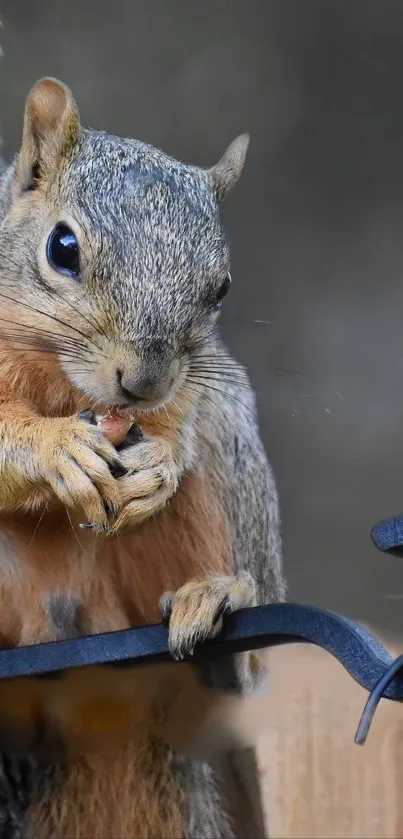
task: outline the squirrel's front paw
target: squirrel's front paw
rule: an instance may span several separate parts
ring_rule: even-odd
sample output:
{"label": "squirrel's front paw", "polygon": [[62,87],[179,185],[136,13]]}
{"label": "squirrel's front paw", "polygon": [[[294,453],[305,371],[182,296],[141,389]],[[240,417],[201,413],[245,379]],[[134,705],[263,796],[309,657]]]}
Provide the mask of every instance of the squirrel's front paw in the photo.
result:
{"label": "squirrel's front paw", "polygon": [[164,438],[145,439],[140,442],[123,450],[119,454],[123,464],[127,470],[128,474],[119,480],[121,511],[112,530],[116,532],[135,527],[162,510],[167,502],[176,491],[179,481],[179,471],[174,459],[171,446]]}
{"label": "squirrel's front paw", "polygon": [[47,420],[40,452],[39,463],[43,478],[64,505],[71,508],[80,508],[94,529],[106,531],[110,529],[110,520],[116,516],[121,504],[119,485],[117,478],[126,473],[117,451],[97,427],[76,417]]}
{"label": "squirrel's front paw", "polygon": [[190,581],[173,594],[169,592],[163,595],[160,601],[160,607],[163,620],[169,624],[169,645],[172,656],[177,660],[193,653],[196,644],[216,636],[221,629],[223,616],[239,609],[255,605],[256,593],[254,580],[248,572],[242,572],[235,576],[212,576],[200,581]]}

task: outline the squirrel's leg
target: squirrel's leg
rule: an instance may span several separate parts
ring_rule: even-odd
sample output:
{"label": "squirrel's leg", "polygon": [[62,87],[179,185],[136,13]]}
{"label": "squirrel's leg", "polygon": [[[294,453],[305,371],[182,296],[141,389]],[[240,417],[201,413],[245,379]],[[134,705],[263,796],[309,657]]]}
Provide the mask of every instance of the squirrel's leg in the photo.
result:
{"label": "squirrel's leg", "polygon": [[108,528],[109,517],[116,515],[121,503],[116,471],[121,475],[126,473],[115,449],[96,427],[75,416],[63,418],[47,418],[39,415],[26,403],[4,398],[0,400],[0,511],[8,511],[18,508],[34,508],[58,499],[64,506],[79,509],[97,530]]}

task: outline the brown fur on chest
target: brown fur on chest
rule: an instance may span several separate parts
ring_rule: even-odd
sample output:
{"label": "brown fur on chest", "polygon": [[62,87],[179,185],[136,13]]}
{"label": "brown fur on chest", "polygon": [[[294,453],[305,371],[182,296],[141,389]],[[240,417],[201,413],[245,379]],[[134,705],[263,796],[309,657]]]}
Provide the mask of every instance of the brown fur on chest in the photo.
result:
{"label": "brown fur on chest", "polygon": [[3,612],[1,629],[7,644],[22,644],[59,637],[48,618],[47,603],[50,596],[61,594],[74,597],[81,605],[82,632],[102,632],[159,620],[158,601],[164,591],[177,589],[191,578],[228,571],[231,563],[231,551],[227,521],[210,477],[195,473],[184,477],[177,494],[162,513],[128,536],[96,538],[76,526],[71,517],[64,512],[38,514],[36,518],[22,514],[13,514],[3,519],[3,556],[0,562],[1,586],[7,607]]}

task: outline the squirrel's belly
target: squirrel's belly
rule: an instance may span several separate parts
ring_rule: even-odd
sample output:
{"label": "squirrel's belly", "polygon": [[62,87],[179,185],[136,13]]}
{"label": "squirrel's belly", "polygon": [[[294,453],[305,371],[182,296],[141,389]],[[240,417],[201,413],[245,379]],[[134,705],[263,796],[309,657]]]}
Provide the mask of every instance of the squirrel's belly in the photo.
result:
{"label": "squirrel's belly", "polygon": [[[207,491],[205,484],[196,474],[184,479],[180,489],[168,508],[159,516],[129,536],[95,540],[87,531],[75,530],[65,515],[35,521],[24,515],[3,518],[0,533],[0,581],[2,601],[1,643],[12,646],[118,629],[159,620],[158,601],[164,591],[178,588],[190,579],[209,573],[224,573],[230,570],[231,551],[226,520],[220,508],[216,493]],[[164,695],[166,685],[172,682],[170,667],[169,678],[158,667],[112,683],[110,691],[94,691],[93,682],[97,674],[90,672],[88,679],[71,677],[71,690],[46,690],[37,700],[41,713],[55,724],[64,742],[69,742],[73,752],[86,743],[89,750],[134,737],[136,732],[155,729],[150,708],[159,713],[154,700]],[[180,669],[186,681],[187,668]]]}
{"label": "squirrel's belly", "polygon": [[[0,516],[0,589],[2,600],[1,636],[9,625],[15,627],[7,641],[11,645],[27,644],[74,635],[116,630],[159,620],[158,600],[165,590],[175,590],[191,579],[210,574],[228,573],[231,569],[232,555],[228,522],[214,483],[195,472],[184,477],[177,493],[163,512],[128,535],[101,538],[94,537],[90,530],[81,530],[70,514],[63,509],[30,514],[20,512]],[[63,613],[55,619],[54,599],[71,598],[77,605],[77,619],[68,621],[63,628]]]}

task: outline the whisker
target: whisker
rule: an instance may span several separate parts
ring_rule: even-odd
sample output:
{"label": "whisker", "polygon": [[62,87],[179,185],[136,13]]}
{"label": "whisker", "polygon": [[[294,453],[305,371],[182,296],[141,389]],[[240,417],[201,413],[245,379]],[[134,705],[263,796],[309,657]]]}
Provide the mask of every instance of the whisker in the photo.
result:
{"label": "whisker", "polygon": [[174,406],[183,417],[184,413],[184,412],[180,405],[179,406],[175,399],[172,399],[171,401]]}
{"label": "whisker", "polygon": [[218,355],[214,356],[202,356],[194,357],[189,359],[190,363],[196,365],[200,364],[211,365],[218,364],[221,366],[229,366],[238,368],[243,369],[243,365],[242,365],[234,359],[229,358],[222,355]]}
{"label": "whisker", "polygon": [[[200,398],[202,397],[209,400],[212,405],[216,407],[216,399],[208,392],[209,390],[216,391],[218,390],[209,386],[204,386],[199,388],[193,387],[194,388],[189,388],[192,392],[197,394]],[[252,410],[246,405],[239,400],[235,400],[228,392],[219,390],[220,395],[227,401],[231,408],[236,407],[242,406],[246,410],[254,417]]]}
{"label": "whisker", "polygon": [[92,408],[92,409],[95,413],[95,409],[102,403],[102,401],[101,399],[97,399],[93,405]]}
{"label": "whisker", "polygon": [[206,352],[205,350],[210,348],[210,342],[203,342],[202,347],[202,352],[196,354],[193,346],[191,353],[196,357],[208,357],[225,356],[233,360],[233,357],[228,349],[220,345],[213,343],[214,352]]}
{"label": "whisker", "polygon": [[86,349],[84,342],[78,340],[74,337],[64,335],[50,330],[46,330],[42,328],[38,329],[28,325],[12,320],[8,318],[0,317],[0,322],[6,323],[19,328],[19,334],[25,335],[30,333],[34,336],[43,335],[49,336],[52,340],[55,336],[58,340],[62,340],[76,347],[80,347]]}
{"label": "whisker", "polygon": [[[47,354],[55,356],[61,359],[66,363],[74,363],[78,361],[82,362],[89,366],[97,365],[97,361],[83,357],[82,353],[73,350],[68,347],[60,346],[55,345],[51,347],[42,345],[38,339],[30,339],[24,336],[5,335],[0,328],[0,340],[8,344],[11,340],[14,346],[8,346],[6,351],[8,355],[10,352],[21,353]],[[2,351],[0,346],[0,352]]]}
{"label": "whisker", "polygon": [[0,250],[0,259],[1,259],[6,263],[5,267],[7,267],[7,263],[12,267],[18,270],[19,271],[21,270],[21,266],[17,261],[12,258],[10,254],[6,254],[4,251]]}
{"label": "whisker", "polygon": [[59,290],[47,288],[46,290],[49,296],[53,295],[57,297],[61,300],[68,306],[86,322],[90,326],[95,329],[96,333],[104,337],[108,338],[108,337],[105,331],[92,313],[88,316],[83,312],[79,310],[67,299],[61,294]]}
{"label": "whisker", "polygon": [[[172,425],[171,424],[171,420],[167,409],[165,404],[162,406],[166,415],[168,422],[168,426]],[[173,403],[173,400],[172,401]]]}
{"label": "whisker", "polygon": [[15,352],[30,352],[53,355],[72,359],[78,361],[84,361],[87,363],[95,364],[95,361],[84,359],[79,353],[71,351],[65,348],[51,347],[42,346],[39,342],[36,346],[32,346],[32,341],[25,341],[21,338],[16,338],[4,336],[0,333],[0,339],[7,343],[12,340],[14,344],[16,343],[20,346],[7,346],[7,353],[14,351]]}
{"label": "whisker", "polygon": [[[191,388],[189,388],[187,384],[182,390],[186,391],[186,396],[188,400],[193,407],[197,407],[198,402],[203,394],[203,391],[201,390],[196,391]],[[198,399],[197,401],[189,397],[189,393],[197,393]]]}
{"label": "whisker", "polygon": [[225,384],[234,385],[238,387],[244,388],[249,390],[249,382],[241,381],[234,378],[224,377],[214,378],[210,376],[201,374],[196,376],[188,375],[187,379],[194,381],[208,382],[212,382],[218,384]]}
{"label": "whisker", "polygon": [[[247,405],[232,394],[228,393],[228,391],[223,390],[220,388],[213,387],[211,384],[207,384],[204,382],[200,384],[200,388],[209,390],[213,392],[217,393],[226,398],[229,403],[236,406],[240,405],[246,410],[254,417],[254,412],[251,407]],[[196,381],[192,379],[192,385],[197,385]]]}
{"label": "whisker", "polygon": [[[203,387],[198,387],[200,388],[190,386],[188,382],[186,382],[184,389],[188,395],[188,393],[194,393],[198,398],[198,402],[201,398],[202,397],[206,397],[208,394],[204,391]],[[196,403],[195,401],[194,405],[197,405],[197,401]]]}
{"label": "whisker", "polygon": [[192,360],[197,361],[201,360],[202,361],[207,360],[205,361],[214,360],[219,360],[223,359],[228,362],[235,364],[239,364],[239,362],[228,353],[223,351],[224,352],[206,353],[200,353],[191,355]]}
{"label": "whisker", "polygon": [[223,353],[222,354],[206,355],[201,355],[194,357],[189,357],[189,363],[196,365],[197,364],[204,364],[208,365],[212,364],[216,364],[239,368],[244,370],[244,365],[241,364],[236,360]]}
{"label": "whisker", "polygon": [[41,310],[22,301],[17,300],[10,296],[0,292],[0,297],[24,308],[46,317],[75,332],[85,339],[86,342],[90,342],[98,349],[102,352],[102,349],[95,341],[80,330],[72,325],[67,323],[56,316]]}
{"label": "whisker", "polygon": [[45,514],[47,511],[47,506],[45,506],[36,524],[30,540],[29,543],[29,547],[31,546],[38,531],[43,519]]}
{"label": "whisker", "polygon": [[80,549],[83,549],[83,546],[79,538],[75,528],[74,528],[69,509],[65,507],[67,517],[70,524],[71,529],[79,545]]}
{"label": "whisker", "polygon": [[16,341],[33,345],[34,344],[49,348],[58,347],[63,347],[69,351],[80,352],[86,349],[71,343],[62,344],[42,335],[38,332],[29,333],[27,334],[22,331],[14,329],[7,329],[0,325],[0,336],[2,340]]}
{"label": "whisker", "polygon": [[202,365],[189,365],[189,370],[193,372],[200,373],[205,373],[214,375],[218,375],[222,374],[224,375],[229,374],[234,376],[245,381],[249,381],[249,376],[245,371],[236,367],[225,366],[211,365],[206,366]]}
{"label": "whisker", "polygon": [[[20,353],[24,353],[47,354],[55,356],[61,356],[62,354],[53,349],[49,349],[38,346],[38,347],[27,346],[23,344],[22,346],[18,347],[7,347],[7,350],[3,349],[3,352],[7,352],[8,355],[11,352]],[[82,360],[79,356],[69,355],[66,354],[66,358],[77,361],[78,360]],[[2,350],[0,346],[0,353]]]}
{"label": "whisker", "polygon": [[[42,284],[42,288],[49,297],[55,296],[61,300],[90,325],[94,328],[99,335],[103,335],[104,337],[108,337],[96,318],[91,314],[92,321],[84,312],[79,310],[67,299],[61,294],[59,290]],[[20,269],[21,267],[18,263],[10,258],[10,256],[3,253],[0,253],[2,257],[8,260],[9,264],[16,268]]]}

